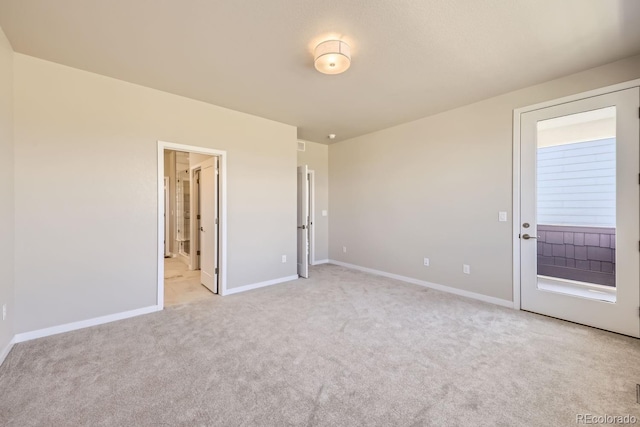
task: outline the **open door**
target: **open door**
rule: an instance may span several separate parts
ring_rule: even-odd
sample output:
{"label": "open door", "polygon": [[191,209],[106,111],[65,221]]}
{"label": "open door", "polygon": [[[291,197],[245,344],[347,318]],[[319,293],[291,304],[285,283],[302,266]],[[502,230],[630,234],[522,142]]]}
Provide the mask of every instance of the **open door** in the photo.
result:
{"label": "open door", "polygon": [[308,171],[308,165],[298,166],[297,175],[297,206],[298,204],[297,213],[297,272],[300,277],[309,278],[309,271],[308,250],[309,238],[308,234],[309,200]]}
{"label": "open door", "polygon": [[191,229],[190,234],[191,238],[190,267],[191,270],[200,270],[200,229],[201,225],[200,198],[200,166],[196,168],[191,168],[191,191],[190,210],[192,219],[191,220]]}
{"label": "open door", "polygon": [[202,163],[200,174],[200,192],[199,196],[200,202],[200,251],[201,283],[214,293],[218,293],[218,184],[218,157],[214,157]]}
{"label": "open door", "polygon": [[167,259],[170,255],[170,249],[168,240],[170,237],[170,222],[169,218],[170,204],[170,196],[169,187],[170,189],[169,181],[170,177],[164,177],[164,227],[165,231],[164,236],[164,255]]}

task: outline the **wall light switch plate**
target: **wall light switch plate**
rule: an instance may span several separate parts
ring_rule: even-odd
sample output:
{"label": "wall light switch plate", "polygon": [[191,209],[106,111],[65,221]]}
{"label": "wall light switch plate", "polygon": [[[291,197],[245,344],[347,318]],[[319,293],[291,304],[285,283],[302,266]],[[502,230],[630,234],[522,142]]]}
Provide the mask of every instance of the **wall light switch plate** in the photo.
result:
{"label": "wall light switch plate", "polygon": [[322,216],[325,217],[328,215],[328,211],[326,210],[322,210]]}
{"label": "wall light switch plate", "polygon": [[470,265],[463,264],[463,273],[466,274],[470,274]]}
{"label": "wall light switch plate", "polygon": [[423,263],[424,266],[428,266],[430,265],[430,261],[428,257],[427,259],[425,256]]}
{"label": "wall light switch plate", "polygon": [[282,263],[286,263],[287,258],[286,255],[282,255]]}
{"label": "wall light switch plate", "polygon": [[501,211],[499,213],[499,221],[502,222],[506,222],[507,220],[507,212]]}

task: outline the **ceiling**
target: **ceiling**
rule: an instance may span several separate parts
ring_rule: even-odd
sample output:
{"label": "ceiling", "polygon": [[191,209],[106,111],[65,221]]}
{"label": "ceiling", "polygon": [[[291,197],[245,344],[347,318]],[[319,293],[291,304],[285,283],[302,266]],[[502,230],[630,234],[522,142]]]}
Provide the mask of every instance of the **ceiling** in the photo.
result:
{"label": "ceiling", "polygon": [[[323,143],[335,142],[371,132],[640,53],[640,0],[285,0],[0,0],[0,23],[15,51],[66,65],[298,126],[298,138]],[[314,70],[312,52],[318,41],[337,37],[352,45],[352,67],[342,75],[323,75]],[[332,132],[338,136],[331,142],[326,136]]]}

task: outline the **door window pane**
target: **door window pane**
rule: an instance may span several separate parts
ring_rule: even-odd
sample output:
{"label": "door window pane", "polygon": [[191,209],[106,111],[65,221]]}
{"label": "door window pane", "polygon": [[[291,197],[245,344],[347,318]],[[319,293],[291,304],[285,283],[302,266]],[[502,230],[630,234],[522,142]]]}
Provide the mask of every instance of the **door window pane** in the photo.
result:
{"label": "door window pane", "polygon": [[[554,282],[554,286],[572,286],[590,293],[615,294],[616,276],[615,252],[616,246],[616,111],[615,106],[601,109],[559,117],[537,122],[537,264],[539,285]],[[545,282],[544,278],[553,279]]]}

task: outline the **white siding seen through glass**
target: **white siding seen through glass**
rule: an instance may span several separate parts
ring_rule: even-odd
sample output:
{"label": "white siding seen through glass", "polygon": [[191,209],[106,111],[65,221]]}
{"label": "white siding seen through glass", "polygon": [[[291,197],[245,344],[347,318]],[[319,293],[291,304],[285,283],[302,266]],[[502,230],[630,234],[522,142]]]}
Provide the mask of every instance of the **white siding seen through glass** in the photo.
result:
{"label": "white siding seen through glass", "polygon": [[565,225],[615,227],[616,203],[616,139],[614,138],[537,148],[538,224]]}

